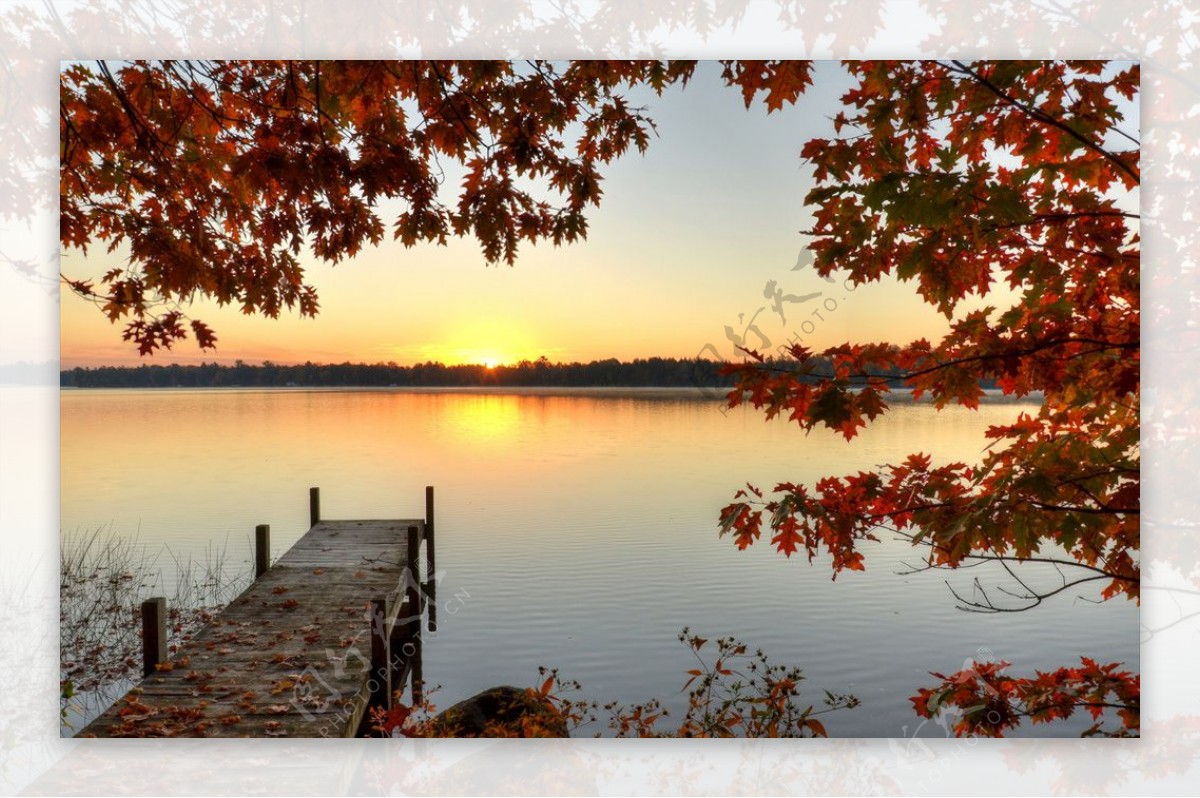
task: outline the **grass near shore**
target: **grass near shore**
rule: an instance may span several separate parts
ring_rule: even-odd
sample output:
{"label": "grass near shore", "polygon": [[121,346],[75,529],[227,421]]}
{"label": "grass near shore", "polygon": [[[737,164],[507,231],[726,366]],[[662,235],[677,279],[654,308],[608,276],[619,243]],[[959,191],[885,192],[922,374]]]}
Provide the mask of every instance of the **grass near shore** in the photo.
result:
{"label": "grass near shore", "polygon": [[[208,549],[203,561],[179,560],[167,546],[153,552],[134,538],[119,537],[110,527],[100,527],[84,533],[60,534],[60,712],[63,736],[70,736],[97,716],[141,676],[142,652],[140,608],[143,600],[156,596],[167,597],[169,649],[170,653],[205,626],[211,617],[248,586],[252,575],[248,568],[231,568],[224,547]],[[165,590],[164,565],[175,575],[172,588]]]}

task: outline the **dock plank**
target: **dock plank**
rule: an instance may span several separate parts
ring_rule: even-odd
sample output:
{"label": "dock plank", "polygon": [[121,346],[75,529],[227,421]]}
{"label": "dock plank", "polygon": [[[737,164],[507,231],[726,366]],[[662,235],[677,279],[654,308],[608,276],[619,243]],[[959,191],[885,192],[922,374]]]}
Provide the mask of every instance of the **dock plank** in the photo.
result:
{"label": "dock plank", "polygon": [[404,603],[408,577],[406,543],[409,526],[424,536],[424,519],[320,521],[166,663],[80,732],[79,737],[156,736],[244,737],[249,736],[328,737],[353,736],[370,699],[372,625],[370,600],[386,596],[393,622],[419,610]]}

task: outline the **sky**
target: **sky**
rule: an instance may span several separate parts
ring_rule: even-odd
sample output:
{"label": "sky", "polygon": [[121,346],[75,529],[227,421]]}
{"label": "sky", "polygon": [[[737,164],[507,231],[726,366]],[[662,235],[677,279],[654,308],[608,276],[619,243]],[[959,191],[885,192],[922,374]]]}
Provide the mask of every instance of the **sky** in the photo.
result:
{"label": "sky", "polygon": [[[410,249],[390,240],[334,267],[308,256],[302,262],[321,299],[317,319],[284,314],[278,319],[243,315],[236,309],[197,302],[185,311],[216,329],[218,349],[201,351],[191,339],[144,359],[92,304],[65,292],[61,305],[61,367],[212,362],[383,362],[510,363],[542,356],[562,362],[649,357],[736,357],[730,334],[769,350],[797,337],[814,349],[853,340],[907,341],[944,332],[945,322],[905,285],[868,286],[849,293],[840,282],[828,283],[808,267],[793,270],[807,238],[799,232],[812,222],[802,202],[813,180],[799,153],[805,140],[832,134],[830,120],[849,81],[836,63],[818,63],[812,88],[794,105],[768,115],[761,101],[747,111],[738,90],[724,87],[717,63],[702,63],[687,88],[671,88],[660,97],[645,89],[629,93],[630,101],[647,106],[659,132],[644,155],[632,151],[605,168],[601,205],[590,212],[588,240],[560,247],[524,245],[514,266],[487,264],[473,239],[453,240],[445,247],[425,243]],[[62,271],[70,276],[98,275],[123,262],[120,252],[87,256],[70,250],[63,255]],[[774,280],[770,293],[807,299],[781,303],[779,313],[765,291]]]}

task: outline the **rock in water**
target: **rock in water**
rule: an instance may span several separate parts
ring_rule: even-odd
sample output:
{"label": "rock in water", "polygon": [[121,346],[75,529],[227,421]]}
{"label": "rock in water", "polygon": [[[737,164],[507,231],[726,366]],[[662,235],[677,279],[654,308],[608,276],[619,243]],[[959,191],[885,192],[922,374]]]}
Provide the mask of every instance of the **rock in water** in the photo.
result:
{"label": "rock in water", "polygon": [[458,703],[436,716],[431,725],[432,735],[442,737],[544,737],[549,738],[569,736],[566,722],[549,701],[530,690],[506,686],[500,686],[485,690],[472,697]]}

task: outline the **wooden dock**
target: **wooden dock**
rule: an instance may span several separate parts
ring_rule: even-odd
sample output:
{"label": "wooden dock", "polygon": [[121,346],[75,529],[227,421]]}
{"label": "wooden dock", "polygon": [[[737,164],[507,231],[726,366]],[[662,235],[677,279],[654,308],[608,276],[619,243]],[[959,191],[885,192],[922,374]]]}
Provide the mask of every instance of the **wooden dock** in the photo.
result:
{"label": "wooden dock", "polygon": [[[269,527],[256,529],[257,580],[167,660],[165,620],[161,598],[143,604],[145,661],[145,679],[76,736],[85,737],[353,737],[369,730],[369,708],[389,706],[393,693],[409,682],[418,699],[421,691],[421,631],[427,595],[433,591],[433,488],[426,488],[426,517],[395,520],[321,520],[319,492],[310,491],[310,530],[274,564],[268,564]],[[425,584],[420,579],[420,544],[425,543]]]}

